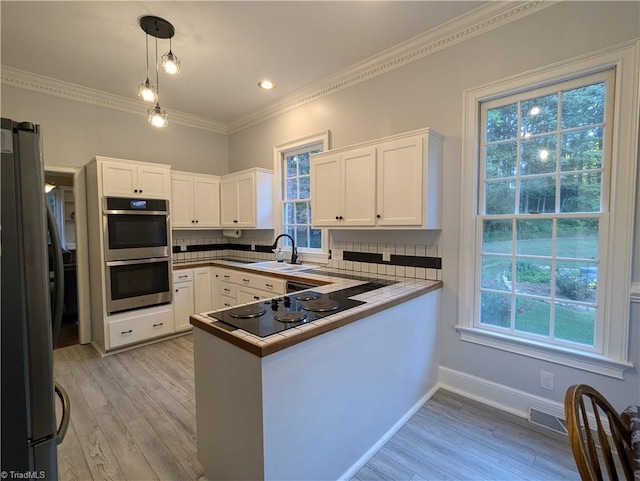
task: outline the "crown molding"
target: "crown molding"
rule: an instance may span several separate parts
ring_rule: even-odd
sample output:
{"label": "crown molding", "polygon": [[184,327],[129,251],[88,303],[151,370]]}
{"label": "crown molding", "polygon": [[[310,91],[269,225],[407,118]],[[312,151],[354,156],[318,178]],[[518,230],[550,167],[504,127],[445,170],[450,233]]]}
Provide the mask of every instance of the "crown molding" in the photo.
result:
{"label": "crown molding", "polygon": [[[171,122],[220,134],[232,134],[297,108],[314,100],[371,79],[467,40],[558,3],[554,1],[533,0],[521,2],[490,2],[470,12],[367,59],[253,112],[227,123],[167,109]],[[1,65],[1,80],[3,84],[139,115],[147,116],[147,106],[138,101]]]}
{"label": "crown molding", "polygon": [[234,133],[289,111],[314,100],[371,79],[477,36],[558,3],[557,1],[534,0],[522,2],[491,2],[472,11],[382,52],[292,94],[263,108],[230,122],[228,126],[229,134]]}
{"label": "crown molding", "polygon": [[[2,65],[1,70],[1,80],[2,84],[8,85],[81,102],[147,117],[148,106],[140,101],[136,101],[128,98],[35,74]],[[227,123],[220,122],[178,111],[167,109],[171,122],[190,127],[227,135]]]}

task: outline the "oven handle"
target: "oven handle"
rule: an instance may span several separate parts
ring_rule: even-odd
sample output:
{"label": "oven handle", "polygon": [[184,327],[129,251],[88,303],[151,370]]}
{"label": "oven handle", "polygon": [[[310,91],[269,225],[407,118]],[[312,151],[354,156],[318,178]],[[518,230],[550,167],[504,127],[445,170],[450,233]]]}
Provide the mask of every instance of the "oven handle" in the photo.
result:
{"label": "oven handle", "polygon": [[110,261],[105,263],[107,267],[140,264],[154,263],[165,262],[170,262],[172,257],[168,256],[166,257],[152,258],[138,259],[130,260]]}
{"label": "oven handle", "polygon": [[124,210],[108,210],[106,209],[102,211],[104,215],[156,215],[169,216],[169,211],[146,211]]}

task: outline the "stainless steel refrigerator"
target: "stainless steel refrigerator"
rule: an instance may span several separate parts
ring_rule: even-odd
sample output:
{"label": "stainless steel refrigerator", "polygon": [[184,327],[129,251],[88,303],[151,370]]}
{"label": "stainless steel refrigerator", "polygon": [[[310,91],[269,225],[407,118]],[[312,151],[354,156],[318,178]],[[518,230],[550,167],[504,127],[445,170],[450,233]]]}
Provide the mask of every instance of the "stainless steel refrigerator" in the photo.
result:
{"label": "stainless steel refrigerator", "polygon": [[[63,389],[55,383],[53,372],[53,346],[58,334],[62,314],[63,288],[63,273],[62,252],[56,227],[44,190],[44,172],[40,126],[26,122],[18,123],[2,117],[1,122],[0,222],[1,314],[1,448],[0,469],[14,477],[25,477],[23,473],[42,479],[57,479],[57,446],[64,438],[70,414],[68,398]],[[56,394],[60,399],[62,417],[59,424],[56,418],[55,399]],[[54,273],[50,275],[50,255]]]}

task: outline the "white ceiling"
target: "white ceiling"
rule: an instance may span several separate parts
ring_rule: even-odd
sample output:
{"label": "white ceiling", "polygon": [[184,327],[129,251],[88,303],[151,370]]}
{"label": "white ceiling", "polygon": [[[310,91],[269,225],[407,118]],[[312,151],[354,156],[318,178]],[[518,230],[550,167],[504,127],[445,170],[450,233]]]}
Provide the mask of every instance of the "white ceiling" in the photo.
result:
{"label": "white ceiling", "polygon": [[[175,27],[172,49],[182,62],[182,73],[174,78],[160,72],[160,102],[162,107],[222,122],[231,122],[396,45],[478,7],[487,2],[469,1],[293,1],[222,1],[2,1],[0,5],[1,25],[1,61],[2,65],[132,99],[137,99],[137,85],[146,79],[145,35],[137,23],[142,15],[155,15],[170,21]],[[274,91],[263,91],[255,84],[265,78],[273,80],[278,84]],[[158,40],[160,56],[169,49],[168,40]],[[154,53],[154,39],[150,36],[150,54]]]}

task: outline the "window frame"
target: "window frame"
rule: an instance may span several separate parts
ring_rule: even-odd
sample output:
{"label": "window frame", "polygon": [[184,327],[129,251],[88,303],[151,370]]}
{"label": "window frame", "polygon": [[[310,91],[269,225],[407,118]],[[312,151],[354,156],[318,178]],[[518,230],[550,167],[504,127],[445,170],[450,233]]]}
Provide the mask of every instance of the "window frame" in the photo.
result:
{"label": "window frame", "polygon": [[[638,153],[639,71],[640,42],[635,41],[588,54],[465,91],[464,96],[462,160],[462,187],[459,289],[458,322],[456,328],[462,340],[531,357],[561,364],[622,379],[625,371],[633,366],[629,361],[629,333],[633,239],[635,204],[628,201],[635,198]],[[608,197],[603,193],[603,214],[608,220],[608,225],[602,226],[604,243],[601,247],[601,262],[608,267],[602,276],[603,293],[602,346],[601,353],[589,352],[530,339],[517,338],[509,335],[477,327],[475,323],[479,287],[476,283],[480,247],[477,241],[480,177],[480,147],[481,104],[490,101],[605,71],[614,69],[613,123],[611,150],[610,179],[608,186]]]}
{"label": "window frame", "polygon": [[[315,145],[321,144],[323,153],[330,149],[330,131],[326,130],[282,144],[276,145],[274,149],[274,200],[273,204],[275,209],[274,216],[274,233],[276,237],[284,232],[284,189],[285,173],[284,162],[287,156],[292,154],[299,153],[312,148]],[[315,248],[297,247],[298,253],[307,261],[321,263],[328,263],[329,257],[328,249],[329,243],[328,237],[329,235],[328,229],[324,228],[320,228],[322,241],[321,248]],[[291,252],[289,248],[285,247],[283,250]]]}

